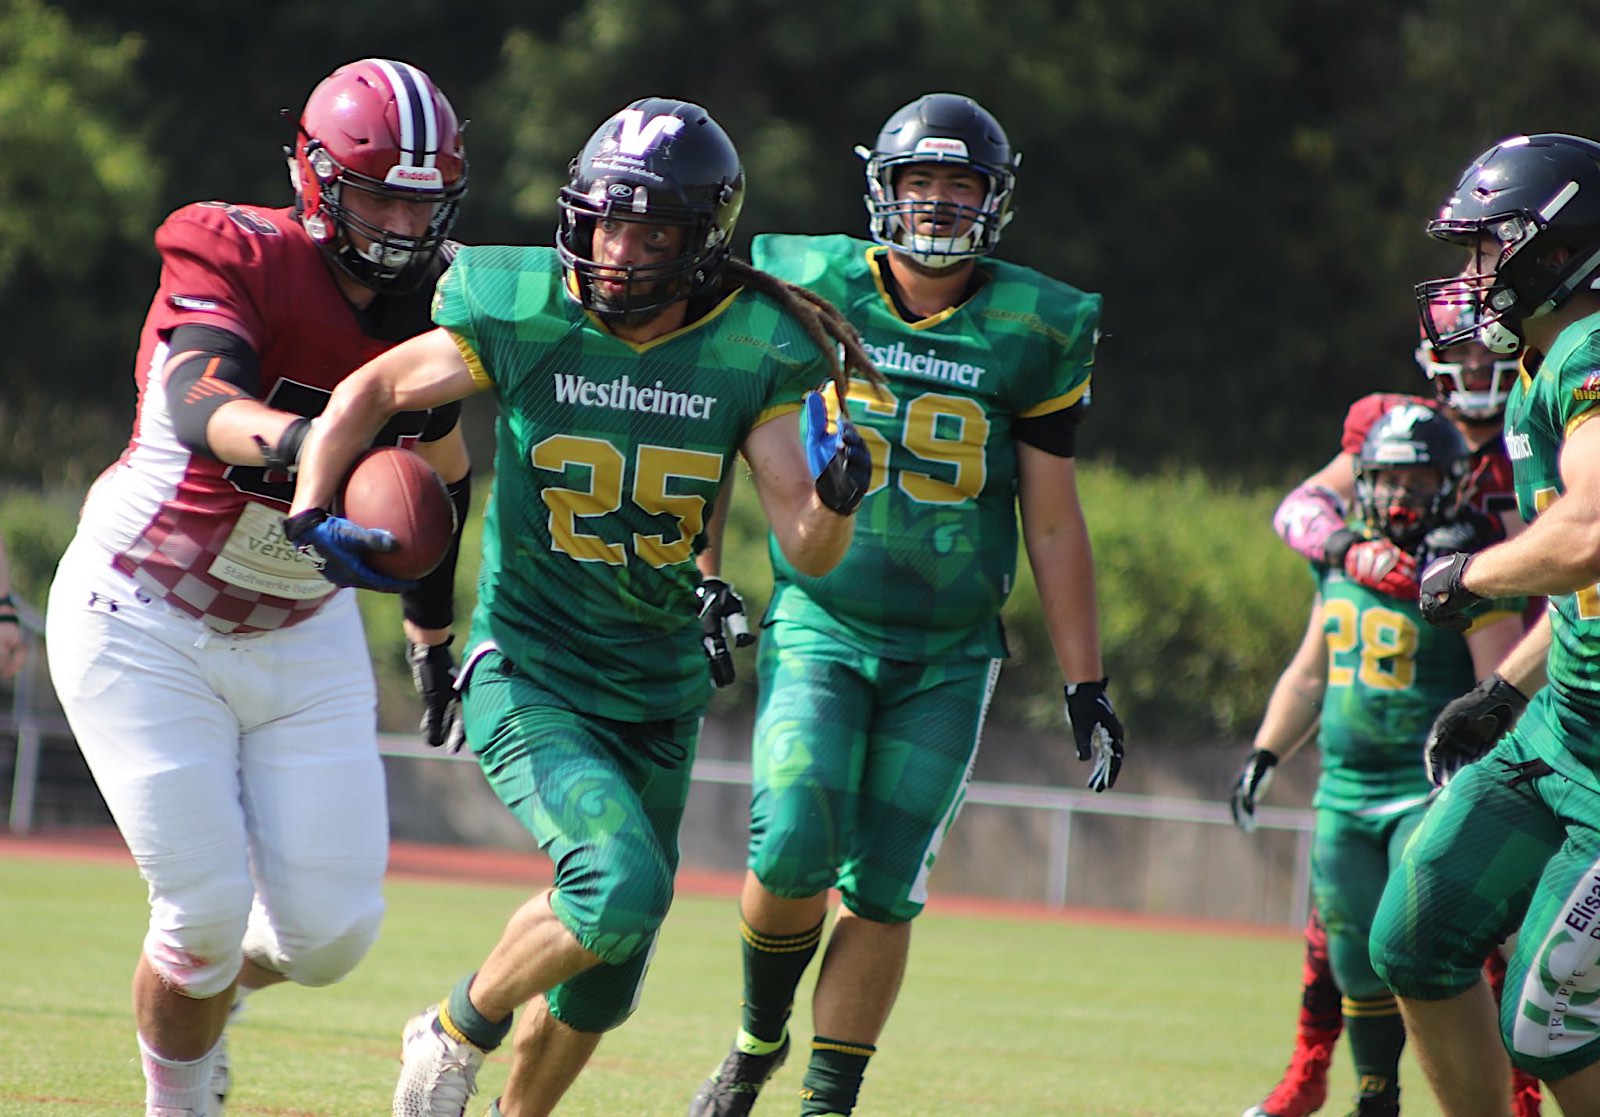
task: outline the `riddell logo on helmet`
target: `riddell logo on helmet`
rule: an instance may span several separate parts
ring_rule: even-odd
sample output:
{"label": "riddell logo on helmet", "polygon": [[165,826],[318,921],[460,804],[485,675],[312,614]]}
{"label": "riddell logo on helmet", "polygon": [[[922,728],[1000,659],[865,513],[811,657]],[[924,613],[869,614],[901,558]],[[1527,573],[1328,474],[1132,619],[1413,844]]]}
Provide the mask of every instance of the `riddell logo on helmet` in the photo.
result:
{"label": "riddell logo on helmet", "polygon": [[437,167],[425,168],[401,166],[397,165],[391,168],[385,177],[385,183],[393,185],[401,185],[414,188],[440,188],[443,184],[441,171]]}
{"label": "riddell logo on helmet", "polygon": [[959,139],[939,137],[926,137],[919,140],[914,149],[915,153],[922,154],[955,155],[963,157],[968,156],[968,148],[964,141]]}

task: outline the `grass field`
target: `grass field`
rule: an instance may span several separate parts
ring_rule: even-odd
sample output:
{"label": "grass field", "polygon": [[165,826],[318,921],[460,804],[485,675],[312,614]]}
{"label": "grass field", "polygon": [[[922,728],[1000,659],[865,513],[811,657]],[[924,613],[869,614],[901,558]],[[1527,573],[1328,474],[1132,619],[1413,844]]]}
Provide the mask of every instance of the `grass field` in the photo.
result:
{"label": "grass field", "polygon": [[[1287,1055],[1297,1002],[1300,946],[1294,935],[1224,933],[1215,929],[1119,925],[1087,918],[992,918],[942,913],[936,904],[917,926],[908,981],[863,1090],[860,1117],[1028,1114],[1074,1117],[1235,1117],[1273,1084]],[[33,857],[0,848],[0,1113],[8,1117],[139,1117],[143,1094],[126,991],[145,917],[143,887],[131,866]],[[390,910],[383,935],[366,962],[344,984],[317,992],[282,986],[257,996],[230,1033],[236,1084],[229,1117],[372,1117],[388,1113],[402,1022],[483,957],[526,888],[395,879],[388,886]],[[574,1117],[680,1117],[700,1079],[720,1058],[737,1023],[738,975],[732,899],[682,896],[667,921],[640,1012],[606,1042],[559,1112]],[[804,1058],[795,1056],[764,1093],[755,1117],[793,1117]],[[1436,1117],[1439,1112],[1408,1055],[1403,1072],[1407,1117]],[[506,1063],[498,1053],[487,1064],[471,1117],[480,1117],[504,1080]],[[1342,1046],[1327,1114],[1343,1114],[1354,1082]],[[804,998],[793,1022],[798,1035],[810,1035]]]}

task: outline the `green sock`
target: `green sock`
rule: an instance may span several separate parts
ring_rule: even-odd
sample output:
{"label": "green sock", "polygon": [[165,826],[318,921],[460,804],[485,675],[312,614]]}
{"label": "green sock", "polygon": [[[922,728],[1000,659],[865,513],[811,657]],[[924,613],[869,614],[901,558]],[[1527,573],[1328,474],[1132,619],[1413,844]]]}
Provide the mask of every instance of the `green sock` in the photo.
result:
{"label": "green sock", "polygon": [[476,974],[470,974],[459,981],[441,1006],[441,1026],[487,1052],[496,1049],[510,1031],[514,1020],[514,1014],[509,1014],[501,1021],[493,1022],[484,1017],[470,999],[468,992]]}
{"label": "green sock", "polygon": [[1358,1081],[1358,1092],[1361,1097],[1395,1098],[1398,1094],[1398,1069],[1405,1038],[1404,1023],[1392,995],[1359,1000],[1346,997],[1344,1001],[1345,1031]]}
{"label": "green sock", "polygon": [[859,1044],[817,1036],[813,1038],[811,1058],[802,1083],[802,1117],[848,1117],[853,1111],[868,1062],[877,1049],[873,1045]]}
{"label": "green sock", "polygon": [[762,934],[740,918],[744,975],[743,1028],[751,1037],[774,1045],[783,1038],[785,1026],[801,976],[815,954],[822,935],[824,921],[797,935],[779,936]]}

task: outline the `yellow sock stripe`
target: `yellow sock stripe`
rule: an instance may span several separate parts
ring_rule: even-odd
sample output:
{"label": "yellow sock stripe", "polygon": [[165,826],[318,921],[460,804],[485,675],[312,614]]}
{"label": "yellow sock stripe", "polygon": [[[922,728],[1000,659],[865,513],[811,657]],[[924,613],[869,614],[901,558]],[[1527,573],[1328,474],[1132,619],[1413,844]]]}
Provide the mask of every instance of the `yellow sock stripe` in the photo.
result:
{"label": "yellow sock stripe", "polygon": [[861,1045],[819,1038],[813,1040],[811,1047],[813,1051],[823,1050],[869,1058],[875,1054],[877,1048],[873,1045]]}
{"label": "yellow sock stripe", "polygon": [[1363,1018],[1380,1018],[1398,1015],[1400,1010],[1396,1001],[1392,994],[1366,999],[1342,998],[1342,1012],[1346,1017]]}
{"label": "yellow sock stripe", "polygon": [[472,1043],[453,1021],[449,1013],[447,1001],[442,1001],[439,1006],[439,1019],[441,1028],[453,1039],[460,1043]]}
{"label": "yellow sock stripe", "polygon": [[813,948],[819,943],[823,930],[822,922],[808,931],[793,936],[776,936],[766,935],[754,929],[741,918],[740,923],[740,933],[745,942],[756,949],[768,953],[794,953]]}

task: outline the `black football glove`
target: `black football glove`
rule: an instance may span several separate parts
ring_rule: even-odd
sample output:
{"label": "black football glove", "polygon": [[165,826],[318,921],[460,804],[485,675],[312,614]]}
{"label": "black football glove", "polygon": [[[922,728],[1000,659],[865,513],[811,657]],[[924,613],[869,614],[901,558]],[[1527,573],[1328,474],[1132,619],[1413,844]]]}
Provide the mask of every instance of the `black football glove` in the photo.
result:
{"label": "black football glove", "polygon": [[819,392],[808,392],[802,402],[801,426],[802,440],[817,493],[823,504],[840,515],[847,516],[855,512],[871,483],[872,464],[870,454],[854,425],[842,411],[838,416],[836,429],[829,432],[826,402]]}
{"label": "black football glove", "polygon": [[396,593],[415,587],[415,581],[390,578],[371,568],[365,560],[365,554],[393,552],[398,546],[393,534],[383,530],[365,528],[347,519],[330,515],[326,510],[312,508],[282,520],[282,529],[287,539],[302,553],[312,558],[323,576],[335,585]]}
{"label": "black football glove", "polygon": [[1440,711],[1429,730],[1424,751],[1425,766],[1429,780],[1437,787],[1443,787],[1462,768],[1484,756],[1512,726],[1529,703],[1529,699],[1499,674],[1493,673],[1468,692],[1451,701]]}
{"label": "black football glove", "polygon": [[1463,586],[1462,581],[1466,567],[1474,556],[1460,552],[1434,559],[1424,570],[1420,584],[1419,603],[1424,619],[1433,625],[1455,631],[1465,631],[1472,623],[1467,611],[1484,599]]}
{"label": "black football glove", "polygon": [[409,644],[408,656],[414,684],[423,701],[424,711],[418,729],[427,744],[453,754],[460,751],[464,743],[464,728],[461,717],[460,696],[455,686],[457,671],[450,647],[451,639],[437,645]]}
{"label": "black football glove", "polygon": [[746,647],[755,641],[749,631],[744,602],[730,584],[717,578],[705,578],[695,590],[700,605],[699,618],[702,631],[703,648],[709,662],[713,683],[720,688],[735,682],[736,672],[727,639],[731,634],[735,647]]}
{"label": "black football glove", "polygon": [[1255,813],[1258,800],[1263,797],[1271,784],[1276,766],[1279,761],[1278,755],[1268,750],[1256,749],[1250,755],[1235,781],[1231,797],[1230,806],[1234,823],[1238,829],[1245,833],[1253,833],[1258,825]]}
{"label": "black football glove", "polygon": [[1086,786],[1098,793],[1114,787],[1124,758],[1124,729],[1113,708],[1106,690],[1109,678],[1065,685],[1065,716],[1074,737],[1077,760],[1093,762]]}
{"label": "black football glove", "polygon": [[1503,523],[1496,517],[1489,516],[1469,506],[1461,509],[1452,521],[1435,528],[1426,534],[1418,551],[1418,566],[1424,569],[1437,558],[1458,552],[1473,553],[1502,540],[1505,535]]}

